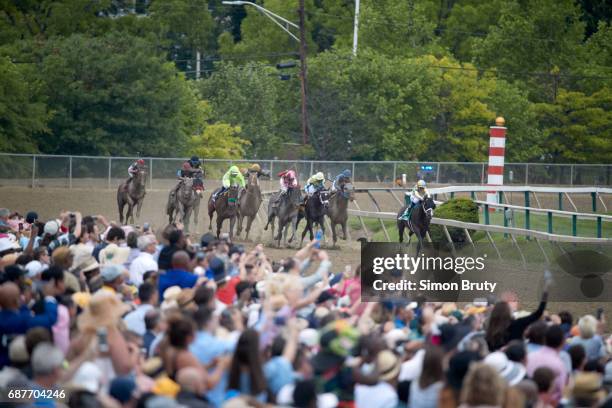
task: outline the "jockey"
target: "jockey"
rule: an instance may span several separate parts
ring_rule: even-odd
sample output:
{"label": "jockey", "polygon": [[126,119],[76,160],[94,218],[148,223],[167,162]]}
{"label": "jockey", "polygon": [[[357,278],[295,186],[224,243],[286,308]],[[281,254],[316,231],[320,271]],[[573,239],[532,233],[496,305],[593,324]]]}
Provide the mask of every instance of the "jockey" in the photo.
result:
{"label": "jockey", "polygon": [[286,194],[289,189],[298,187],[298,184],[296,172],[293,169],[289,169],[282,172],[277,175],[280,177],[280,192],[281,192],[280,196]]}
{"label": "jockey", "polygon": [[201,162],[197,156],[192,156],[189,160],[185,161],[177,172],[177,176],[179,180],[175,187],[174,187],[170,195],[174,196],[180,187],[182,182],[182,178],[193,178],[194,180],[193,185],[200,195],[204,187],[202,177],[203,179],[203,170],[201,167]]}
{"label": "jockey", "polygon": [[412,209],[420,203],[430,195],[426,187],[426,182],[421,179],[417,183],[413,189],[410,193],[406,193],[405,198],[411,200],[409,205],[404,212],[398,219],[404,220],[408,220]]}
{"label": "jockey", "polygon": [[201,162],[197,156],[192,156],[191,158],[183,163],[182,168],[178,172],[178,177],[202,178],[203,169],[201,167]]}
{"label": "jockey", "polygon": [[325,177],[322,172],[318,172],[310,177],[307,181],[304,190],[309,198],[316,192],[325,189],[324,180],[325,182]]}
{"label": "jockey", "polygon": [[343,182],[350,182],[350,179],[352,175],[351,170],[347,169],[346,169],[341,172],[341,173],[337,175],[333,182],[331,189],[332,193],[333,192],[337,191],[340,186]]}
{"label": "jockey", "polygon": [[138,159],[129,166],[128,171],[129,176],[128,180],[132,179],[140,170],[140,168],[144,166],[145,164],[144,160],[142,159]]}
{"label": "jockey", "polygon": [[224,175],[222,179],[222,187],[213,197],[213,202],[221,194],[228,190],[232,186],[238,186],[244,188],[246,185],[244,177],[237,166],[233,165],[229,169]]}

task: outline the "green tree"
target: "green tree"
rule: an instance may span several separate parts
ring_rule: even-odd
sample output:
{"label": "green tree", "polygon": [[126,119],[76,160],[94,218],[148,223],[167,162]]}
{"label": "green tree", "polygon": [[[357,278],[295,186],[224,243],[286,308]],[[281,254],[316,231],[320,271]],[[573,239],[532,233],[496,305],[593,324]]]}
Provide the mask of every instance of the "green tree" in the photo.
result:
{"label": "green tree", "polygon": [[585,26],[580,19],[580,10],[573,0],[528,0],[524,2],[515,1],[503,2],[497,26],[491,27],[487,38],[475,39],[474,47],[475,60],[478,66],[484,68],[498,68],[502,78],[523,81],[536,99],[554,101],[557,89],[576,62],[576,56],[583,38]]}
{"label": "green tree", "polygon": [[407,56],[421,55],[435,51],[440,53],[441,49],[437,44],[437,38],[435,34],[437,16],[439,11],[439,6],[436,2],[425,0],[409,0],[405,1],[387,0],[379,0],[374,2],[362,2],[362,9],[360,18],[359,41],[360,48],[367,47],[390,56],[402,55]]}
{"label": "green tree", "polygon": [[49,106],[56,113],[49,124],[51,136],[40,139],[41,150],[48,153],[133,155],[138,153],[150,155],[166,155],[182,151],[196,124],[195,109],[197,98],[187,82],[177,74],[172,64],[163,62],[152,45],[141,39],[116,33],[110,33],[102,37],[93,38],[77,34],[64,39],[58,38],[48,42],[46,46],[47,53],[39,67],[38,74],[43,83]]}
{"label": "green tree", "polygon": [[559,162],[590,163],[609,163],[612,156],[612,89],[604,88],[590,95],[561,89],[555,104],[540,103],[536,105],[536,112],[546,140],[547,152],[546,161]]}
{"label": "green tree", "polygon": [[34,81],[30,81],[28,76],[24,73],[30,67],[16,65],[7,58],[0,58],[0,100],[0,147],[0,151],[9,152],[37,152],[38,148],[35,137],[36,134],[47,134],[47,122],[50,116],[43,98],[40,92],[40,84]]}
{"label": "green tree", "polygon": [[287,81],[279,81],[275,69],[260,63],[252,62],[242,66],[230,63],[219,63],[210,77],[198,83],[203,99],[209,101],[215,114],[214,119],[240,127],[242,136],[251,143],[247,151],[250,157],[272,157],[281,147],[281,142],[287,140],[285,127],[281,120],[281,113],[284,108],[278,105],[279,95],[283,90],[279,87]]}
{"label": "green tree", "polygon": [[[207,55],[216,54],[215,23],[211,14],[208,9],[207,0],[164,0],[153,2],[150,8],[151,18],[158,26],[158,35],[165,40],[163,44],[167,47],[169,59],[175,61],[180,69],[193,76],[196,69],[197,52],[201,52],[201,59]],[[205,66],[201,66],[202,71]]]}
{"label": "green tree", "polygon": [[186,153],[186,155],[195,154],[204,158],[214,158],[237,159],[244,158],[245,148],[249,142],[240,138],[240,134],[241,130],[239,126],[233,126],[226,123],[214,122],[212,119],[214,116],[212,108],[208,102],[201,100],[198,104],[198,111],[197,115],[198,121],[201,121],[198,133],[191,136]]}

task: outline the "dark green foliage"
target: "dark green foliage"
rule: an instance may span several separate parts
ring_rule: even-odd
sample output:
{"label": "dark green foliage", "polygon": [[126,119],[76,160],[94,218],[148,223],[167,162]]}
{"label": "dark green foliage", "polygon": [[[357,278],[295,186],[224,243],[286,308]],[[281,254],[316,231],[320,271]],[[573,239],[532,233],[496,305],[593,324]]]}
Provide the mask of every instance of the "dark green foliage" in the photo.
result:
{"label": "dark green foliage", "polygon": [[[437,207],[434,214],[434,218],[450,219],[464,222],[479,223],[479,209],[478,205],[468,198],[455,198],[447,201],[443,204]],[[442,226],[432,224],[430,228],[430,236],[434,244],[446,246],[448,241],[443,230]],[[463,229],[448,227],[449,234],[455,245],[459,247],[465,244],[467,240]]]}

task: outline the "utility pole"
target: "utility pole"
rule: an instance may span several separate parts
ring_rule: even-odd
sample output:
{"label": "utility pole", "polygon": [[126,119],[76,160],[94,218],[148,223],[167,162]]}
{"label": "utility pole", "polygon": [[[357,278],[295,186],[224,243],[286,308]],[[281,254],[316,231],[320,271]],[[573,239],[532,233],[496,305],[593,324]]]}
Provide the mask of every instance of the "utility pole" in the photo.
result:
{"label": "utility pole", "polygon": [[303,143],[304,145],[308,144],[308,130],[307,125],[308,121],[307,110],[307,106],[306,87],[307,79],[306,75],[307,71],[306,62],[306,47],[305,24],[305,0],[299,0],[299,8],[298,12],[299,16],[300,44],[300,62],[301,66],[300,68],[301,90],[302,114],[302,129]]}
{"label": "utility pole", "polygon": [[355,0],[355,5],[354,26],[353,47],[353,56],[357,56],[358,38],[358,34],[359,16],[360,4],[360,0]]}

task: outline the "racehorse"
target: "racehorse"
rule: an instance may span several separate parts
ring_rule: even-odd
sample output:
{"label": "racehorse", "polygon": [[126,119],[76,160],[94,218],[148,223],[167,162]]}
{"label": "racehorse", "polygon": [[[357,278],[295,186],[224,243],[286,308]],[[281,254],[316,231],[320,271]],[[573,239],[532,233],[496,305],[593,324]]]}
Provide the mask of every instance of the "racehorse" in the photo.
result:
{"label": "racehorse", "polygon": [[[303,201],[299,185],[298,187],[289,189],[286,194],[282,195],[279,200],[279,191],[271,195],[268,207],[268,220],[264,230],[267,230],[269,225],[272,224],[272,233],[273,239],[277,241],[277,246],[280,246],[280,240],[284,233],[284,243],[291,243],[295,237],[297,226],[298,209]],[[276,237],[274,234],[274,224],[275,218],[278,218],[279,229]],[[294,226],[293,227],[292,235],[287,242],[287,234],[290,225]],[[278,199],[279,201],[276,205],[273,205]]]}
{"label": "racehorse", "polygon": [[[326,190],[315,191],[313,195],[307,199],[304,209],[304,217],[307,223],[305,228],[302,233],[301,244],[302,245],[306,233],[309,232],[310,240],[314,240],[313,228],[316,224],[322,231],[324,238],[325,234],[325,227],[324,218],[328,208],[329,202],[329,192]],[[298,224],[299,222],[300,216],[298,216]]]}
{"label": "racehorse", "polygon": [[256,172],[250,172],[248,176],[246,190],[241,195],[239,201],[237,232],[237,236],[240,236],[244,217],[247,217],[247,222],[245,230],[246,232],[246,238],[248,241],[249,234],[253,220],[255,219],[262,202],[261,189],[260,189],[258,176]]}
{"label": "racehorse", "polygon": [[[409,220],[397,220],[397,224],[399,235],[399,242],[403,243],[404,230],[407,226],[409,230],[409,242],[414,233],[418,239],[417,250],[417,255],[418,255],[423,245],[423,240],[426,234],[429,230],[430,223],[433,216],[436,205],[432,197],[428,196],[419,204],[413,208],[410,214]],[[404,213],[406,206],[403,206],[398,213],[398,218]]]}
{"label": "racehorse", "polygon": [[[229,218],[230,222],[229,234],[230,240],[233,238],[233,233],[234,227],[238,214],[238,204],[239,186],[230,186],[223,194],[219,195],[220,188],[214,191],[211,195],[208,201],[208,214],[210,219],[209,230],[212,230],[212,224],[213,214],[217,212],[217,229],[216,236],[219,238],[222,226],[224,220]],[[216,199],[212,199],[216,196]]]}
{"label": "racehorse", "polygon": [[118,188],[117,193],[117,199],[120,222],[122,225],[124,221],[123,210],[126,204],[128,207],[125,219],[126,222],[134,224],[133,208],[136,207],[136,217],[139,218],[144,197],[146,193],[145,189],[146,175],[145,167],[139,167],[137,173],[133,175],[133,177],[121,183]]}
{"label": "racehorse", "polygon": [[183,177],[179,188],[174,199],[173,197],[172,190],[169,194],[168,203],[166,209],[167,214],[169,218],[169,223],[174,223],[177,219],[181,221],[184,226],[185,233],[189,231],[189,225],[192,211],[194,215],[194,223],[197,229],[198,218],[201,195],[201,190],[198,188],[194,188],[194,178],[187,177]]}
{"label": "racehorse", "polygon": [[338,186],[338,190],[332,193],[329,200],[329,207],[327,213],[330,220],[333,238],[333,244],[335,247],[337,240],[336,225],[340,224],[343,234],[343,240],[347,239],[348,204],[348,202],[354,200],[354,186],[350,183],[343,183]]}

